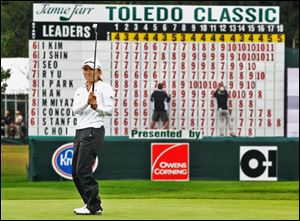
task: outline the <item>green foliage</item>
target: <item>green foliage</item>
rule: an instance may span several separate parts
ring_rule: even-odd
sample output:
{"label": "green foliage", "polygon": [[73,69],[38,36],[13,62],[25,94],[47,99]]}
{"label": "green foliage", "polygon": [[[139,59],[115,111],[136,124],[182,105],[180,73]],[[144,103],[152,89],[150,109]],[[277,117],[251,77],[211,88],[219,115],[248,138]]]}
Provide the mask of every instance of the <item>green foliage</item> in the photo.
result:
{"label": "green foliage", "polygon": [[[281,15],[280,20],[283,25],[284,25],[286,37],[286,47],[292,47],[293,45],[293,39],[295,39],[299,40],[299,2],[297,1],[286,1],[288,2],[281,3],[280,12]],[[299,48],[299,44],[295,47]]]}
{"label": "green foliage", "polygon": [[2,82],[3,82],[10,77],[11,73],[10,74],[10,69],[4,70],[1,66],[1,94],[4,94],[5,90],[6,90],[7,84],[5,83],[2,84]]}
{"label": "green foliage", "polygon": [[32,20],[32,2],[22,1],[1,1],[1,57],[28,57],[28,44],[29,30],[29,26]]}

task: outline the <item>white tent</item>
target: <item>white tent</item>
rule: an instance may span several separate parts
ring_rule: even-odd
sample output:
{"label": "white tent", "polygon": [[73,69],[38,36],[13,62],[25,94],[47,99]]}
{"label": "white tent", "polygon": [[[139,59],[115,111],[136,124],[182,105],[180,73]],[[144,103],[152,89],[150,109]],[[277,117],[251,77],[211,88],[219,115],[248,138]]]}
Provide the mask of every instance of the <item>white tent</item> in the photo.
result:
{"label": "white tent", "polygon": [[11,71],[10,70],[11,75],[10,78],[3,82],[6,82],[8,86],[6,88],[5,94],[28,94],[29,92],[29,72],[28,74],[29,68],[29,59],[27,58],[1,58],[1,67],[5,70],[10,69]]}

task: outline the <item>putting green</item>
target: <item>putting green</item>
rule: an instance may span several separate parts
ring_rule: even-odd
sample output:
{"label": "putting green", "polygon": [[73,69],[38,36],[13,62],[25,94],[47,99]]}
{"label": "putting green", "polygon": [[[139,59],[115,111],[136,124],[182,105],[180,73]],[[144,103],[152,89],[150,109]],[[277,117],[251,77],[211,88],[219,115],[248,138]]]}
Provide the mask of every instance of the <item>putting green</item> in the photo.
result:
{"label": "putting green", "polygon": [[299,205],[297,200],[231,200],[209,199],[103,199],[104,214],[100,215],[81,216],[73,214],[73,209],[80,206],[82,202],[79,200],[67,200],[1,200],[1,220],[12,219],[16,220],[19,219],[28,220],[59,219],[63,220],[68,219],[76,219],[80,220],[95,219],[125,219],[129,220],[144,219],[161,219],[165,220],[170,219],[230,219],[237,219],[241,220],[248,219],[267,219],[271,220],[290,219],[299,219]]}

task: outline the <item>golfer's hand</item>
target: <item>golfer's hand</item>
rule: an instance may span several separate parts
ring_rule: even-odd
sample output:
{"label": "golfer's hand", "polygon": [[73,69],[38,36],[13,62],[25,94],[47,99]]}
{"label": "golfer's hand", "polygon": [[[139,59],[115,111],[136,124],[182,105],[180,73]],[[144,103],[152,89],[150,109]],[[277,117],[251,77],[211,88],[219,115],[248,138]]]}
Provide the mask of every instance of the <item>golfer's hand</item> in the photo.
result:
{"label": "golfer's hand", "polygon": [[90,95],[89,93],[87,104],[89,104],[90,105],[93,100],[96,100],[96,96],[95,96],[94,92],[90,92]]}
{"label": "golfer's hand", "polygon": [[92,92],[91,92],[88,97],[87,104],[90,105],[91,104],[92,96],[93,98],[92,93]]}
{"label": "golfer's hand", "polygon": [[91,107],[92,109],[96,110],[97,106],[97,100],[95,95],[94,92],[90,92],[88,99],[88,103]]}
{"label": "golfer's hand", "polygon": [[98,109],[97,108],[97,104],[91,104],[91,108],[94,110]]}

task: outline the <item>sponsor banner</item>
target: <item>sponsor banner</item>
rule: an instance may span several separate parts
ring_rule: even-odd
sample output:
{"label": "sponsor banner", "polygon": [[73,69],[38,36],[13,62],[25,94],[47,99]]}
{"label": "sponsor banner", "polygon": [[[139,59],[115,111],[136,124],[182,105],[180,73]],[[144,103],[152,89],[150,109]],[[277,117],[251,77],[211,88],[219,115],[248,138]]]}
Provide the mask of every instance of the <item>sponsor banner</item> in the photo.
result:
{"label": "sponsor banner", "polygon": [[156,181],[189,181],[189,143],[151,143],[151,180]]}
{"label": "sponsor banner", "polygon": [[[57,148],[55,152],[53,153],[52,158],[52,166],[55,172],[62,177],[69,180],[72,180],[72,168],[73,150],[74,148],[73,143],[67,143]],[[98,164],[98,157],[96,157],[96,159],[92,169],[93,169],[93,173],[97,168]]]}
{"label": "sponsor banner", "polygon": [[240,146],[240,180],[251,181],[277,181],[277,176],[278,172],[277,165],[278,160],[277,159],[277,146]]}
{"label": "sponsor banner", "polygon": [[33,5],[33,21],[45,21],[68,22],[130,22],[141,23],[145,22],[162,23],[193,23],[236,24],[279,24],[279,7],[261,6],[196,6],[160,5],[107,5],[85,4],[54,4],[42,3]]}
{"label": "sponsor banner", "polygon": [[134,129],[136,130],[131,130],[129,138],[132,139],[201,139],[203,138],[202,131],[190,130],[138,130]]}

